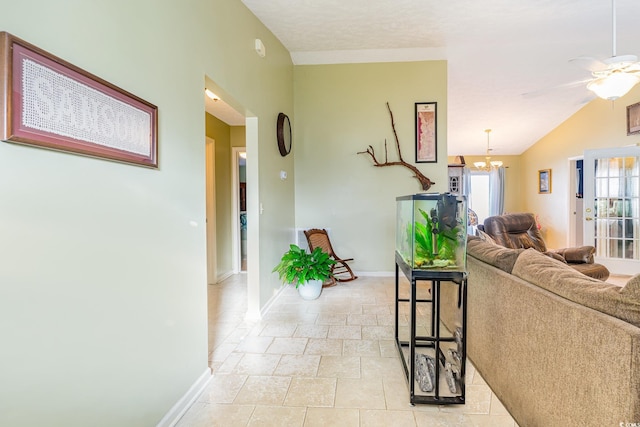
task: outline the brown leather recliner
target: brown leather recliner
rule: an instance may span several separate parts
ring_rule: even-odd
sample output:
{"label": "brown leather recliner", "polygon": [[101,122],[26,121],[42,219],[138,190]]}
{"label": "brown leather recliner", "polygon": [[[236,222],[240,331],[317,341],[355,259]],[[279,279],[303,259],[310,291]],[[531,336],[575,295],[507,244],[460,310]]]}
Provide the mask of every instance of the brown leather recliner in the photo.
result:
{"label": "brown leather recliner", "polygon": [[566,248],[549,251],[539,231],[534,215],[530,213],[515,213],[485,218],[483,230],[499,245],[514,249],[521,248],[532,248],[544,253],[551,257],[566,263],[578,271],[588,276],[601,280],[606,280],[609,276],[609,270],[603,265],[594,263],[595,248],[591,246],[584,246],[572,248]]}

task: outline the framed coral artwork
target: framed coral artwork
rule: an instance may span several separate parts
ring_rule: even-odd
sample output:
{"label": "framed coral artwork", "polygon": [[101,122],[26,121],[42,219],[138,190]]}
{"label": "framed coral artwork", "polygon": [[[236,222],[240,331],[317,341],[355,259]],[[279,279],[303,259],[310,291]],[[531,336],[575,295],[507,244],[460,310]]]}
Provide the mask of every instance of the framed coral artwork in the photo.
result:
{"label": "framed coral artwork", "polygon": [[416,163],[433,163],[437,162],[437,102],[425,102],[423,103],[415,103],[415,121],[416,143],[415,151],[416,153]]}

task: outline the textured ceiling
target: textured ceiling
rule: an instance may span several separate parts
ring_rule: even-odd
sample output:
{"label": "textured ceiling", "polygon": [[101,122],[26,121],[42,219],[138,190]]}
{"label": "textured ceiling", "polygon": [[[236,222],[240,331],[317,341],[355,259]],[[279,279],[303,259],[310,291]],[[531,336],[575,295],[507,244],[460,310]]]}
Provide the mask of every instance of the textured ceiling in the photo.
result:
{"label": "textured ceiling", "polygon": [[[519,154],[574,113],[592,98],[584,85],[548,91],[554,86],[589,78],[591,74],[568,61],[585,54],[602,59],[612,56],[612,2],[607,0],[454,0],[241,0],[245,5],[268,27],[290,52],[294,64],[307,64],[444,59],[448,60],[448,154],[483,154],[486,148],[486,128],[492,128],[491,143],[495,155]],[[640,0],[617,0],[617,53],[640,55]],[[614,108],[627,108],[623,99],[616,102]],[[521,96],[529,92],[536,92],[536,96]]]}

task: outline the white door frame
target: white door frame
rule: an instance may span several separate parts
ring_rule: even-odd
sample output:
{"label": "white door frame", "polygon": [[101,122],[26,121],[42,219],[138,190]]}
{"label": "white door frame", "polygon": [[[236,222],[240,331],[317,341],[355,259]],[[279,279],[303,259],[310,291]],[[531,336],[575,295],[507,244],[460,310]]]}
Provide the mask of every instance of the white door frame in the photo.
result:
{"label": "white door frame", "polygon": [[246,319],[252,321],[261,320],[260,299],[260,227],[261,203],[259,198],[260,190],[259,170],[258,117],[246,117],[246,140],[247,160],[246,164],[247,184],[246,202],[247,206],[247,282],[248,304]]}
{"label": "white door frame", "polygon": [[232,207],[232,255],[232,267],[234,275],[241,272],[241,229],[239,203],[239,165],[240,153],[245,152],[246,154],[246,147],[232,147],[231,165],[232,177],[231,201]]}

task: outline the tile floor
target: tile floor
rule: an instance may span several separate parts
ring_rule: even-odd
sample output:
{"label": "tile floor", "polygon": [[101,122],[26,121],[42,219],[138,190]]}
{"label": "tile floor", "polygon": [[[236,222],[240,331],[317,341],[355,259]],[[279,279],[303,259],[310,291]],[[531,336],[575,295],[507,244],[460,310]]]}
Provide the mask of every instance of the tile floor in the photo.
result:
{"label": "tile floor", "polygon": [[408,401],[408,389],[393,337],[394,279],[366,277],[325,289],[317,301],[303,301],[293,287],[285,288],[263,320],[255,323],[244,322],[246,307],[246,275],[237,275],[219,284],[209,286],[209,318],[210,362],[214,375],[210,385],[179,423],[178,427],[221,426],[338,426],[342,427],[357,426],[465,426],[518,427],[514,421],[471,364],[467,363],[466,404],[445,406],[423,405],[411,406]]}

